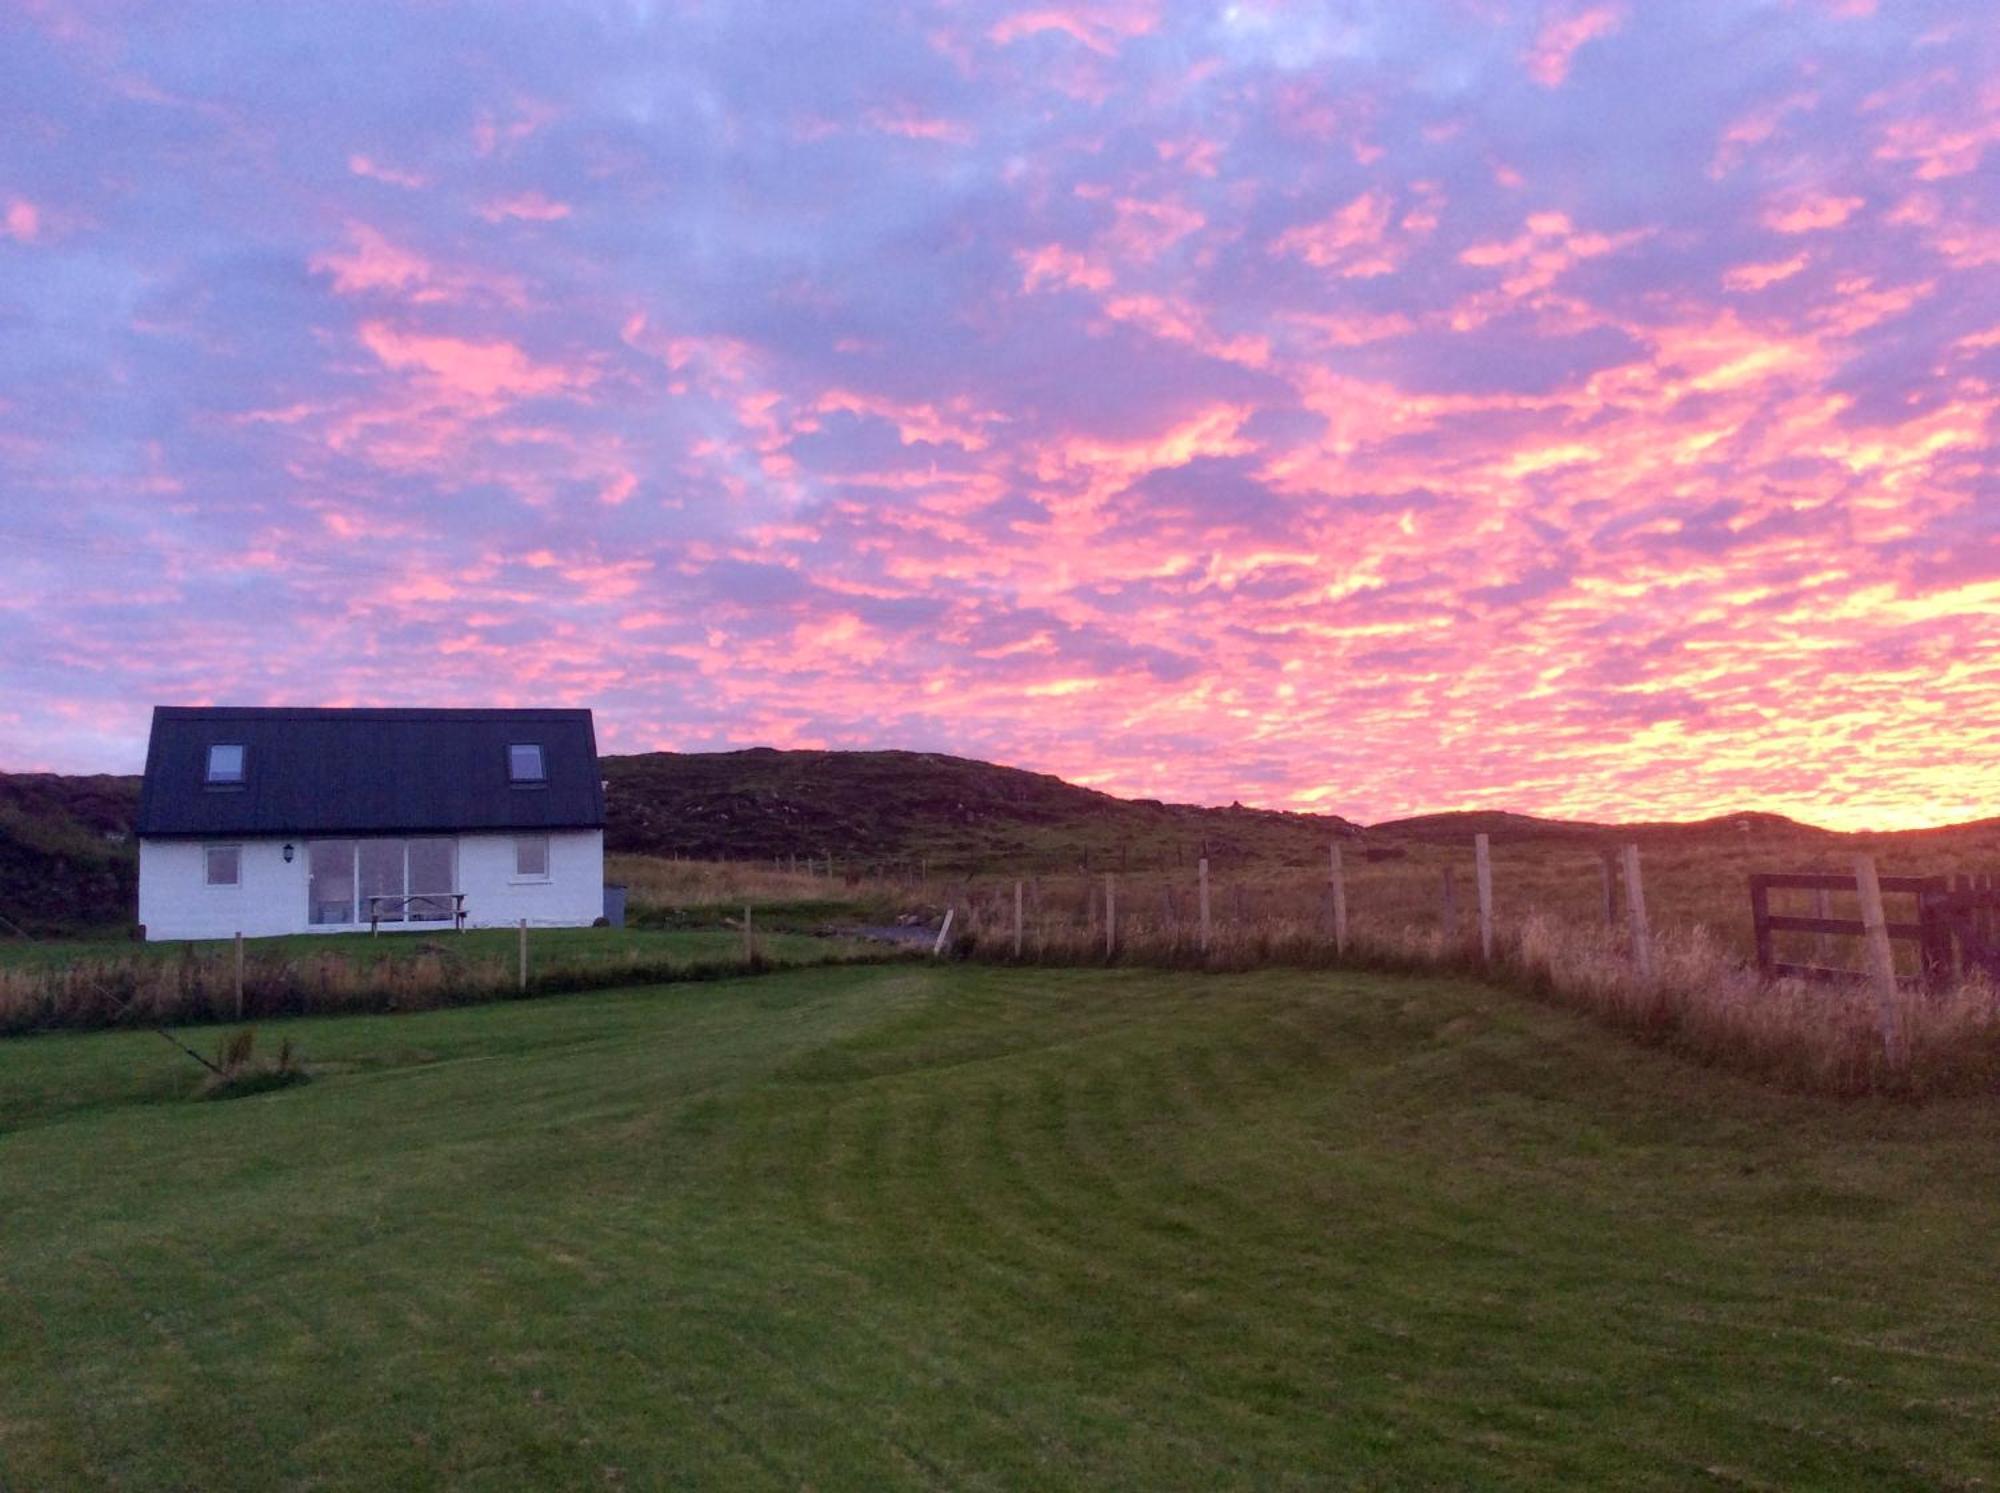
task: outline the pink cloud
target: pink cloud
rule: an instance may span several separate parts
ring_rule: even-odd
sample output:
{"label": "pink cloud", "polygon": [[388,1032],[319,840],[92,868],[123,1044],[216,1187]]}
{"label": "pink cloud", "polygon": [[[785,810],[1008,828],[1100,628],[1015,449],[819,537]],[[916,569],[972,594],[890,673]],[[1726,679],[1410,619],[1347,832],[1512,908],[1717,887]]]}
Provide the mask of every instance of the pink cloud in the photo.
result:
{"label": "pink cloud", "polygon": [[1556,88],[1564,83],[1575,54],[1588,43],[1618,30],[1626,17],[1623,4],[1597,4],[1581,11],[1554,17],[1544,23],[1530,47],[1526,60],[1529,76],[1546,88]]}
{"label": "pink cloud", "polygon": [[343,249],[321,251],[309,260],[311,270],[331,276],[334,291],[340,295],[385,297],[415,304],[461,303],[471,301],[490,301],[518,308],[526,304],[525,288],[511,275],[440,266],[423,254],[394,242],[367,223],[351,222],[346,225],[346,245]]}
{"label": "pink cloud", "polygon": [[1395,272],[1402,255],[1388,240],[1393,207],[1385,191],[1377,190],[1358,196],[1323,221],[1291,228],[1272,241],[1271,252],[1298,257],[1316,268],[1331,269],[1345,278],[1369,278]]}
{"label": "pink cloud", "polygon": [[1510,272],[1501,283],[1501,290],[1509,297],[1525,296],[1547,288],[1579,262],[1612,253],[1648,237],[1648,230],[1631,230],[1615,235],[1577,230],[1565,213],[1546,211],[1529,215],[1524,232],[1511,240],[1482,242],[1466,249],[1458,256],[1461,262],[1474,267],[1507,268]]}
{"label": "pink cloud", "polygon": [[434,270],[428,259],[392,244],[383,234],[366,224],[350,223],[347,229],[349,247],[343,251],[327,251],[313,257],[309,266],[315,271],[331,274],[335,291],[346,296],[374,291],[419,292],[418,298],[443,299],[438,293],[426,297],[423,292],[433,291]]}
{"label": "pink cloud", "polygon": [[1177,140],[1162,140],[1155,143],[1156,154],[1164,161],[1178,163],[1194,176],[1211,179],[1218,175],[1218,164],[1224,148],[1223,142],[1196,135]]}
{"label": "pink cloud", "polygon": [[1153,200],[1120,195],[1113,200],[1114,225],[1102,235],[1101,244],[1120,259],[1150,262],[1182,240],[1205,226],[1206,220],[1202,213],[1178,198],[1169,197]]}
{"label": "pink cloud", "polygon": [[410,190],[421,189],[429,184],[429,179],[420,173],[393,167],[377,161],[368,155],[356,153],[349,156],[347,165],[350,172],[355,175]]}
{"label": "pink cloud", "polygon": [[1022,289],[1033,292],[1049,286],[1098,290],[1107,289],[1115,279],[1108,268],[1091,260],[1084,255],[1058,244],[1047,244],[1036,249],[1016,251],[1015,259],[1023,268]]}
{"label": "pink cloud", "polygon": [[1761,105],[1738,118],[1725,129],[1709,167],[1711,176],[1722,177],[1741,163],[1753,148],[1772,139],[1790,114],[1809,111],[1817,106],[1819,94],[1809,91],[1800,91]]}
{"label": "pink cloud", "polygon": [[1193,301],[1180,297],[1145,294],[1107,296],[1102,305],[1108,319],[1137,326],[1162,340],[1187,344],[1215,358],[1249,367],[1263,368],[1271,361],[1271,339],[1252,333],[1227,338],[1213,329],[1206,311]]}
{"label": "pink cloud", "polygon": [[39,208],[33,203],[21,197],[9,200],[4,217],[0,217],[0,233],[21,243],[33,242],[42,231],[42,218]]}
{"label": "pink cloud", "polygon": [[388,368],[421,374],[441,393],[483,401],[508,396],[519,398],[533,397],[585,386],[593,380],[590,372],[534,362],[517,346],[505,340],[472,340],[446,336],[404,333],[384,323],[370,321],[360,328],[360,340]]}
{"label": "pink cloud", "polygon": [[972,129],[962,122],[927,114],[909,105],[870,108],[863,117],[873,130],[908,139],[956,144],[969,144],[974,137]]}
{"label": "pink cloud", "polygon": [[1884,128],[1883,141],[1875,153],[1876,159],[1917,163],[1916,178],[1928,182],[1964,175],[1977,169],[1988,146],[2000,141],[2000,85],[1995,86],[1984,101],[1987,117],[1948,125],[1927,117],[1890,121]]}
{"label": "pink cloud", "polygon": [[987,31],[988,40],[1000,45],[1043,33],[1065,34],[1091,51],[1107,56],[1114,55],[1123,42],[1151,31],[1158,24],[1158,6],[1150,0],[1100,0],[1100,4],[1084,0],[1073,0],[1073,3],[1022,10],[1003,18]]}
{"label": "pink cloud", "polygon": [[508,219],[535,222],[550,222],[568,218],[573,210],[568,204],[550,199],[538,191],[530,190],[511,196],[487,201],[476,209],[477,215],[492,224]]}
{"label": "pink cloud", "polygon": [[472,130],[475,152],[482,157],[510,154],[513,148],[531,137],[560,115],[555,107],[534,99],[523,99],[516,104],[509,117],[502,118],[489,111],[482,111]]}
{"label": "pink cloud", "polygon": [[1746,264],[1730,268],[1723,277],[1726,288],[1739,292],[1753,292],[1790,278],[1804,269],[1809,261],[1808,255],[1802,252],[1782,261]]}
{"label": "pink cloud", "polygon": [[1837,196],[1827,193],[1806,193],[1774,203],[1764,213],[1763,222],[1775,231],[1786,234],[1801,234],[1839,227],[1864,205],[1862,198]]}
{"label": "pink cloud", "polygon": [[896,400],[887,396],[837,388],[823,393],[812,405],[817,412],[839,411],[874,416],[896,426],[899,438],[906,445],[921,442],[935,444],[952,443],[971,451],[984,450],[990,442],[986,427],[1004,422],[1004,416],[976,410],[963,397],[942,402]]}

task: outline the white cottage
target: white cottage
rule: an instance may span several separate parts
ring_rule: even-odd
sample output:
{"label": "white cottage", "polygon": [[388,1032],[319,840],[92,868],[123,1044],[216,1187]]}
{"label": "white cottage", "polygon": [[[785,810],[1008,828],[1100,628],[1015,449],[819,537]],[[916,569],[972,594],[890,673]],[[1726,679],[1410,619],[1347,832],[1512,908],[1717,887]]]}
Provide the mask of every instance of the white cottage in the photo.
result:
{"label": "white cottage", "polygon": [[148,939],[196,939],[320,932],[498,926],[588,926],[602,914],[604,801],[589,710],[158,708],[154,715],[139,809],[139,920]]}

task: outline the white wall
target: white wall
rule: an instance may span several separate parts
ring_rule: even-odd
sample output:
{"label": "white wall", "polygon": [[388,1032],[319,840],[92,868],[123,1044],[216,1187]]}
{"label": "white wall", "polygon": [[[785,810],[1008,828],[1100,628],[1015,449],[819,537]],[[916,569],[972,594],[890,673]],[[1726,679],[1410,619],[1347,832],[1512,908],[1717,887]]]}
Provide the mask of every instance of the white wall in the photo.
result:
{"label": "white wall", "polygon": [[459,889],[466,893],[467,926],[513,926],[524,917],[531,926],[588,926],[603,914],[603,855],[601,830],[550,833],[549,876],[545,882],[525,881],[515,878],[515,835],[461,836],[458,842]]}
{"label": "white wall", "polygon": [[[210,842],[141,839],[140,846],[138,917],[149,940],[227,938],[239,931],[250,937],[302,931],[307,917],[307,873],[303,842],[298,842],[295,862],[287,866],[281,856],[283,841],[221,840]],[[239,884],[233,887],[210,887],[205,884],[205,846],[211,844],[240,844]]]}
{"label": "white wall", "polygon": [[[307,924],[308,862],[305,838],[294,838],[295,860],[287,866],[282,857],[283,840],[140,841],[139,918],[149,940],[229,938],[239,931],[249,937],[343,930]],[[458,890],[464,891],[468,926],[515,926],[523,917],[533,926],[589,926],[603,911],[602,833],[594,830],[550,833],[549,878],[529,881],[515,877],[514,834],[458,836]],[[241,845],[239,884],[233,887],[206,886],[204,849],[207,844]],[[399,925],[412,931],[438,931],[438,923]]]}

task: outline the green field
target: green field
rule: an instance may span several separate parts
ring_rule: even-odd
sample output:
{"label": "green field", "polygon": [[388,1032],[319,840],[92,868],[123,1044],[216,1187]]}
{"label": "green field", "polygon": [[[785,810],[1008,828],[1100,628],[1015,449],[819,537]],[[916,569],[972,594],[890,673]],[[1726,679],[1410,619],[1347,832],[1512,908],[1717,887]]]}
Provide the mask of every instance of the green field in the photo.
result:
{"label": "green field", "polygon": [[1034,971],[908,965],[811,971],[422,1014],[274,1022],[319,1071],[308,1086],[226,1102],[192,1101],[193,1067],[148,1032],[39,1037],[0,1044],[0,1488],[653,1488],[1984,1487],[2000,1475],[2000,1110],[1979,1102],[1906,1109],[1781,1097],[1644,1050],[1561,1013],[1466,983],[1337,975]]}

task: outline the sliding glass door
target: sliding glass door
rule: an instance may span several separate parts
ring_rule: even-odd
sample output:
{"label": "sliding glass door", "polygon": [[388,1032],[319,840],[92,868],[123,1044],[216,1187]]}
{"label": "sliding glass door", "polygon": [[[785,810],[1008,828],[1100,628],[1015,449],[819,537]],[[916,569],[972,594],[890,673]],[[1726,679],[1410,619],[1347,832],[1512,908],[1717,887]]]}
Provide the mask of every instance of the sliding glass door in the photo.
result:
{"label": "sliding glass door", "polygon": [[309,887],[309,922],[314,926],[354,924],[356,842],[351,840],[315,841],[308,845]]}
{"label": "sliding glass door", "polygon": [[370,840],[358,841],[357,874],[358,898],[357,921],[400,922],[404,920],[405,869],[406,847],[402,840]]}
{"label": "sliding glass door", "polygon": [[380,923],[451,921],[455,914],[456,842],[448,838],[346,840],[312,841],[308,847],[310,924],[320,927]]}
{"label": "sliding glass door", "polygon": [[457,890],[455,864],[456,841],[450,839],[412,839],[408,842],[407,871],[408,917],[412,922],[453,920],[455,910],[453,893]]}

